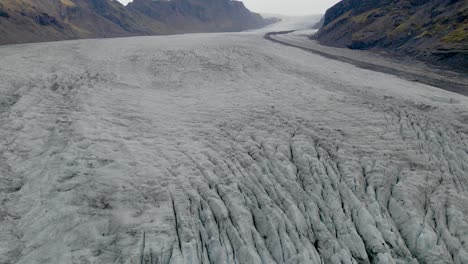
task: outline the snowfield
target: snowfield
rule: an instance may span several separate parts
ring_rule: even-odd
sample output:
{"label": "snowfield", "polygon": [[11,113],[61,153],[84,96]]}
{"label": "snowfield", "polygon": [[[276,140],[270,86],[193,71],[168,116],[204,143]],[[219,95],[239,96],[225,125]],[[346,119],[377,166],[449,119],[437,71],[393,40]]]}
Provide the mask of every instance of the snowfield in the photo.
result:
{"label": "snowfield", "polygon": [[377,263],[399,264],[408,263],[468,263],[468,98],[460,95],[322,57],[294,48],[281,46],[263,39],[263,33],[195,34],[174,36],[89,40],[7,46],[0,47],[0,263],[322,263],[326,264]]}

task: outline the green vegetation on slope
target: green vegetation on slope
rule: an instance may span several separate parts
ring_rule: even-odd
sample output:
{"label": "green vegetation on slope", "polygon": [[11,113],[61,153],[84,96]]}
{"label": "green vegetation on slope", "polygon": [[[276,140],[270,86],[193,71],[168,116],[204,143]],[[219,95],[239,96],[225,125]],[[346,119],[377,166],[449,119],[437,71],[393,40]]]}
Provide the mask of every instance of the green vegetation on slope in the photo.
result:
{"label": "green vegetation on slope", "polygon": [[324,24],[317,36],[320,42],[328,45],[348,47],[355,49],[369,49],[374,48],[390,50],[399,53],[410,54],[416,57],[432,61],[440,61],[449,60],[454,63],[468,63],[467,55],[468,51],[468,1],[464,0],[399,0],[395,1],[385,0],[344,0],[327,11]]}

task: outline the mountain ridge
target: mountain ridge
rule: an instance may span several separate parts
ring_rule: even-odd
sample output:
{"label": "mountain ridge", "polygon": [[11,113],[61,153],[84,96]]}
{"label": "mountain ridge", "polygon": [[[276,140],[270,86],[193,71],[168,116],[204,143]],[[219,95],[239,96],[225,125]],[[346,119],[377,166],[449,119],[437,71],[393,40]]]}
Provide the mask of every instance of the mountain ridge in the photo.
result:
{"label": "mountain ridge", "polygon": [[[125,6],[117,1],[109,0],[3,0],[0,5],[0,44],[8,44],[90,38],[135,36],[140,35],[162,35],[180,33],[232,31],[238,31],[260,27],[270,23],[258,14],[249,11],[241,2],[226,0],[180,0],[162,1],[138,0]],[[154,10],[158,10],[158,16],[154,16]],[[148,12],[152,10],[153,16]]]}

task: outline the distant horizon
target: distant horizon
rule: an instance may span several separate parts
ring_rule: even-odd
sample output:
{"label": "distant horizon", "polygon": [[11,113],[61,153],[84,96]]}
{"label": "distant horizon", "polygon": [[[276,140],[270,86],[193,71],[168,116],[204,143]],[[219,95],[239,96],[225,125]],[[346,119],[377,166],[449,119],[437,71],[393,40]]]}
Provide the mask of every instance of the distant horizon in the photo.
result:
{"label": "distant horizon", "polygon": [[[326,10],[338,2],[340,0],[322,0],[318,1],[302,0],[291,0],[287,1],[283,0],[236,0],[243,2],[250,11],[263,14],[275,14],[279,15],[300,16],[316,14],[324,14]],[[134,0],[117,0],[125,5]]]}

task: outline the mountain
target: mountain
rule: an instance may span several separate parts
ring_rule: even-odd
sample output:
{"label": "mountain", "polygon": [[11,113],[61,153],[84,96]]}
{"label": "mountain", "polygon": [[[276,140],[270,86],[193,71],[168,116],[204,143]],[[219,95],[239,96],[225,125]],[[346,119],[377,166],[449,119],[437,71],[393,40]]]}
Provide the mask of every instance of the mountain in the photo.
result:
{"label": "mountain", "polygon": [[381,49],[401,54],[411,55],[420,59],[436,63],[440,62],[464,68],[468,67],[468,1],[464,0],[343,0],[327,11],[324,20],[324,25],[318,33],[317,38],[322,44],[359,49]]}
{"label": "mountain", "polygon": [[240,31],[256,27],[260,27],[265,25],[265,21],[260,15],[252,13],[246,8],[242,2],[238,1],[202,0],[180,0],[164,1],[142,0],[135,0],[128,5],[128,9],[136,13],[138,12],[143,14],[170,27],[171,30],[177,32],[232,31]]}
{"label": "mountain", "polygon": [[268,22],[259,15],[251,12],[240,2],[228,0],[179,0],[167,1],[135,0],[135,3],[125,6],[114,0],[1,0],[0,5],[0,44],[6,44],[86,38],[112,37],[167,34],[190,32],[237,31],[264,26]]}

